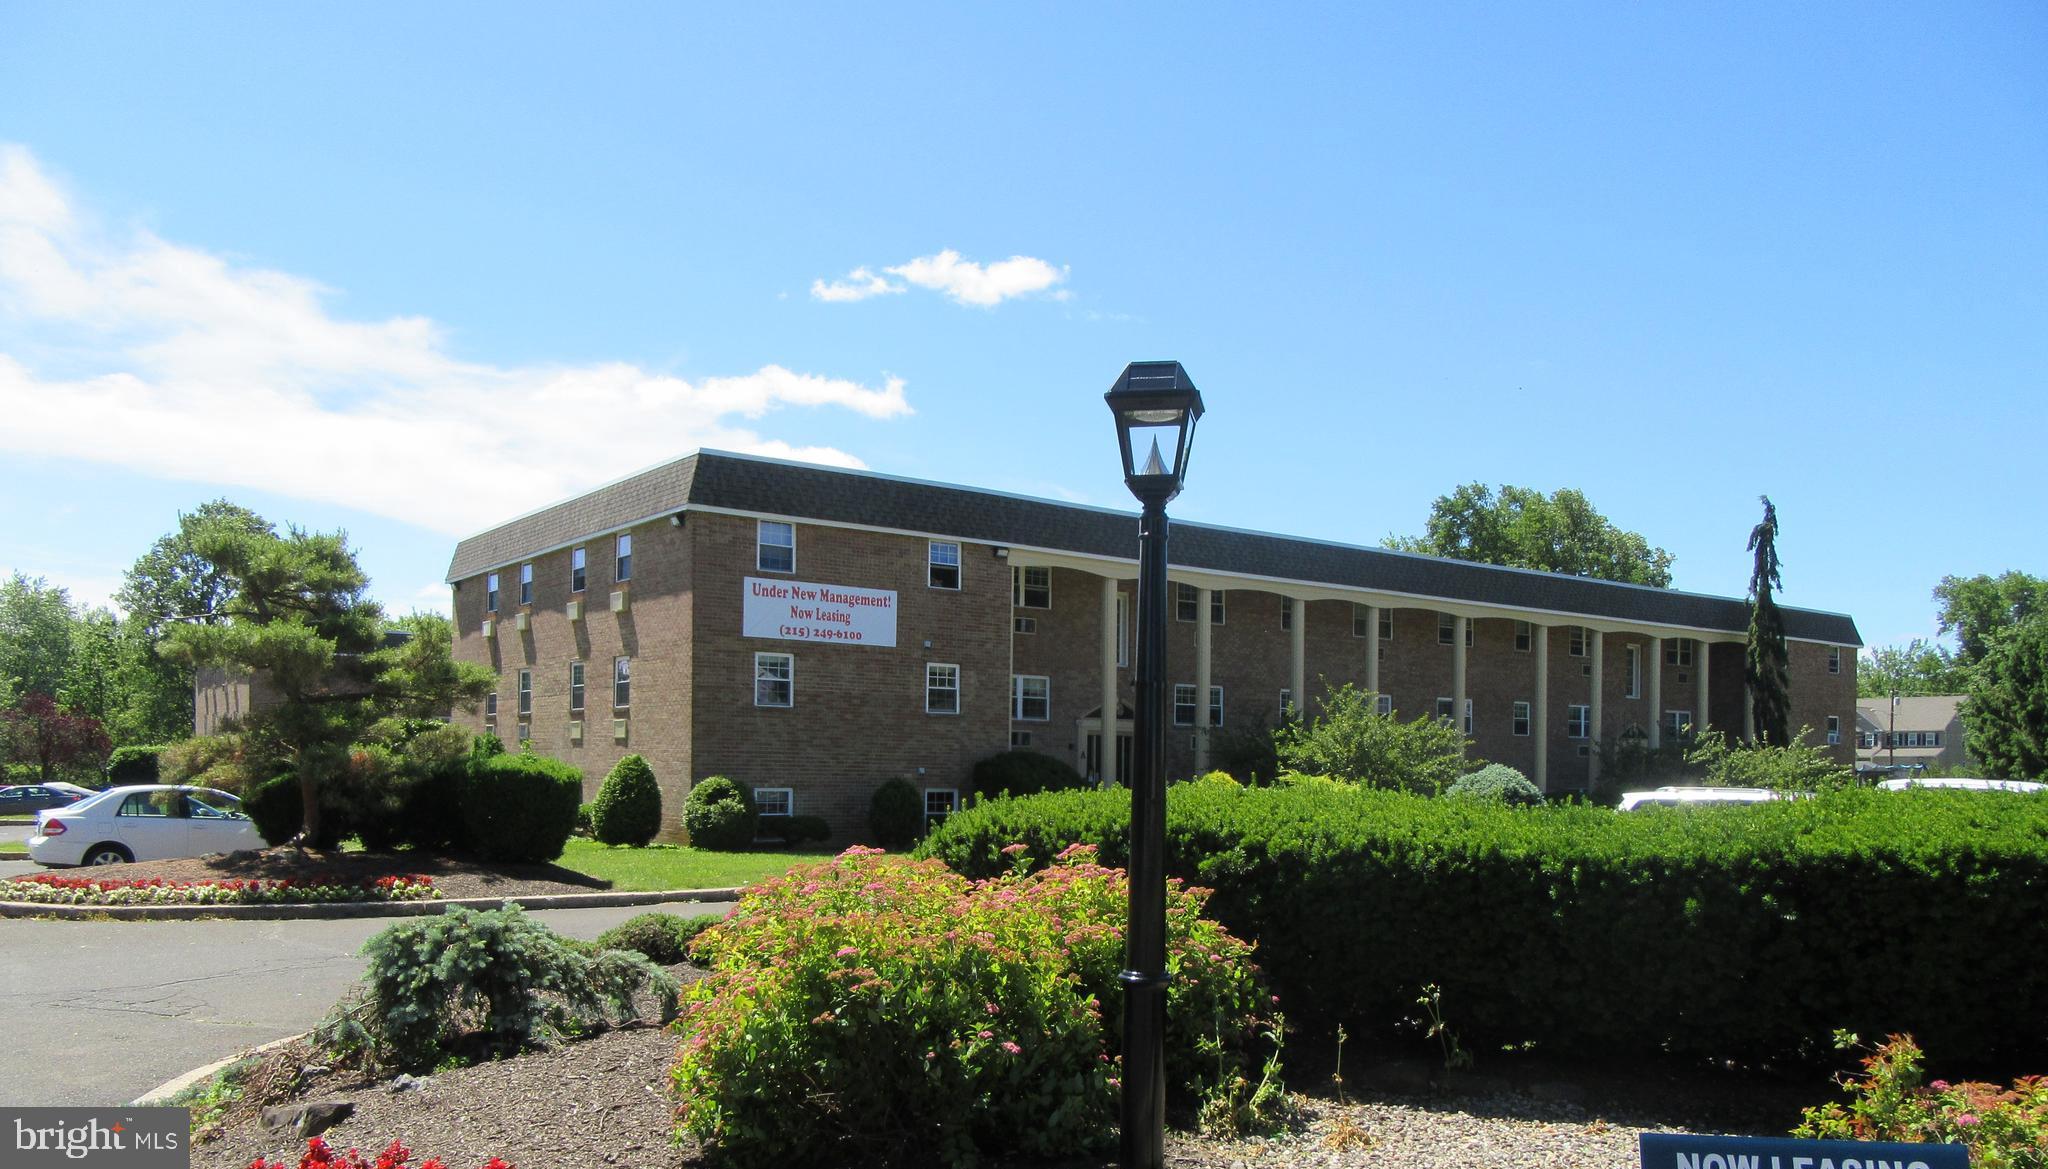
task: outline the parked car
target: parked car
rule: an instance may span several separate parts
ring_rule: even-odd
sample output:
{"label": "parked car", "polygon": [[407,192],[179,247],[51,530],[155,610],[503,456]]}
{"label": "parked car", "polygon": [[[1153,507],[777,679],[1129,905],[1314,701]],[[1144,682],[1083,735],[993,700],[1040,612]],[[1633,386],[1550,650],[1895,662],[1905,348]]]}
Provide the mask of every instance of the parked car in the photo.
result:
{"label": "parked car", "polygon": [[1731,787],[1666,786],[1650,791],[1625,792],[1618,807],[1621,812],[1657,806],[1693,806],[1707,804],[1751,804],[1789,798],[1785,793],[1763,788]]}
{"label": "parked car", "polygon": [[2038,782],[1958,777],[1914,777],[1885,780],[1877,785],[1881,790],[1900,791],[1910,788],[1939,788],[1978,791],[2003,791],[2033,793],[2048,791],[2048,784]]}
{"label": "parked car", "polygon": [[47,809],[65,807],[92,794],[86,789],[54,783],[46,785],[40,784],[17,785],[0,788],[0,816],[23,815]]}
{"label": "parked car", "polygon": [[29,859],[46,866],[98,865],[188,857],[265,847],[265,843],[235,796],[216,789],[175,785],[132,785],[113,788],[67,807],[39,812],[36,833],[28,840]]}

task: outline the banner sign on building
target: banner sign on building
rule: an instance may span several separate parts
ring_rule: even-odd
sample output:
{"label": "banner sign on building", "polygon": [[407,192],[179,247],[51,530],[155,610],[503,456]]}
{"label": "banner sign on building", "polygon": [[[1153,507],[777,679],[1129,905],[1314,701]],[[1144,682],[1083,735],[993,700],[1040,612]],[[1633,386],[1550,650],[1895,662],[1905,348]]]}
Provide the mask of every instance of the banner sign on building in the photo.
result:
{"label": "banner sign on building", "polygon": [[896,643],[896,592],[778,579],[746,577],[743,586],[743,637],[894,647]]}
{"label": "banner sign on building", "polygon": [[1968,1151],[1965,1145],[1742,1137],[1644,1132],[1638,1137],[1642,1169],[1969,1169]]}

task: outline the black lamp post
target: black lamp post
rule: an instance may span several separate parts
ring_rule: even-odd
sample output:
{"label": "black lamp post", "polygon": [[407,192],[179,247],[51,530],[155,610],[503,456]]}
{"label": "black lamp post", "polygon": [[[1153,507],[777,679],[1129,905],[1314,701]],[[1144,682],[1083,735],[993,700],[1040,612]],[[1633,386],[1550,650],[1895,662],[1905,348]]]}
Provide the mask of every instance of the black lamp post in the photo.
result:
{"label": "black lamp post", "polygon": [[1201,396],[1178,361],[1130,363],[1105,397],[1116,419],[1126,484],[1142,505],[1138,584],[1138,641],[1129,859],[1129,912],[1125,969],[1119,976],[1125,992],[1120,1161],[1124,1169],[1159,1169],[1163,1162],[1165,1083],[1163,1063],[1166,993],[1164,837],[1165,833],[1165,737],[1167,722],[1164,639],[1167,607],[1167,503],[1182,490],[1196,420],[1204,413]]}

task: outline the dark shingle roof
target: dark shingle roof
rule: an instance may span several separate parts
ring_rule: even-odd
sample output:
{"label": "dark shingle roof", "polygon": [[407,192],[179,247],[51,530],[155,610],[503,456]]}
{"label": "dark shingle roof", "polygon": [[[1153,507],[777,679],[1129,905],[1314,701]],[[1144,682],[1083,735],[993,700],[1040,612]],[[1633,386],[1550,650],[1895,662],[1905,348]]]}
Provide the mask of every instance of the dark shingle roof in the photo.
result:
{"label": "dark shingle roof", "polygon": [[[704,450],[517,519],[459,543],[447,577],[452,581],[634,523],[695,506],[896,529],[983,542],[1135,560],[1136,515],[942,484]],[[1746,601],[1174,521],[1170,561],[1180,567],[1619,620],[1739,633],[1746,629],[1750,610]],[[1851,617],[1789,607],[1783,610],[1788,636],[1847,645],[1862,644]]]}

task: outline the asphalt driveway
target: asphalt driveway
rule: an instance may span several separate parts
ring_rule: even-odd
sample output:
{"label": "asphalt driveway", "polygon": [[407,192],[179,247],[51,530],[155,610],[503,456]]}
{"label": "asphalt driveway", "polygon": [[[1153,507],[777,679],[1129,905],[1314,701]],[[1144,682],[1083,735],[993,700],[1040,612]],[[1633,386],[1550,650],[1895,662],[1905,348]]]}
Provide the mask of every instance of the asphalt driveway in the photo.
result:
{"label": "asphalt driveway", "polygon": [[[107,922],[0,919],[0,1105],[100,1105],[125,1103],[177,1075],[254,1045],[303,1031],[317,1021],[359,975],[363,964],[356,952],[368,937],[398,919]],[[656,909],[686,914],[723,912],[729,905],[676,905],[542,911],[533,915],[562,933],[587,939],[636,914]]]}

